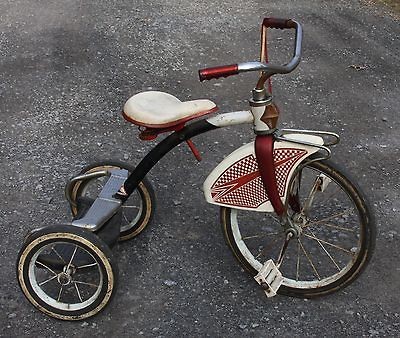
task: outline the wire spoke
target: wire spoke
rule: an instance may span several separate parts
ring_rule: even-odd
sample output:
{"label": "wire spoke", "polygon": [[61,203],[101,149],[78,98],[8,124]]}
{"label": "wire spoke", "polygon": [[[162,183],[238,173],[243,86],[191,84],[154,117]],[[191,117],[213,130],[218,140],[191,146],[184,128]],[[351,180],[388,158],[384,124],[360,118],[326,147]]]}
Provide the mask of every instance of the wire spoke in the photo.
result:
{"label": "wire spoke", "polygon": [[303,252],[310,264],[313,270],[315,275],[318,279],[319,280],[321,280],[321,278],[316,268],[307,252],[304,247],[300,240],[301,239],[298,239],[298,243],[299,243],[301,248]]}
{"label": "wire spoke", "polygon": [[46,269],[52,273],[57,276],[58,274],[49,267],[43,263],[39,261],[34,262],[39,265],[44,267]]}
{"label": "wire spoke", "polygon": [[312,236],[318,243],[323,250],[333,263],[335,265],[339,272],[341,271],[340,267],[338,265],[331,255],[329,253],[322,243],[309,228],[308,230]]}
{"label": "wire spoke", "polygon": [[[255,256],[253,257],[256,259],[257,259],[262,255],[269,249],[270,249],[270,246],[266,245],[263,249],[259,251],[259,253]],[[273,238],[271,242],[274,243],[276,243],[279,238],[278,237],[274,237],[276,238]]]}
{"label": "wire spoke", "polygon": [[258,238],[261,238],[271,236],[278,235],[281,233],[279,232],[275,232],[273,233],[269,233],[257,235],[253,235],[240,238],[243,240]]}
{"label": "wire spoke", "polygon": [[278,224],[281,224],[280,220],[276,217],[272,215],[271,216],[271,217],[273,220],[274,221]]}
{"label": "wire spoke", "polygon": [[297,256],[296,273],[296,281],[300,280],[299,279],[299,275],[300,263],[300,244],[298,241],[297,252]]}
{"label": "wire spoke", "polygon": [[70,266],[71,265],[76,253],[78,247],[79,246],[75,245],[75,248],[72,254],[69,262],[67,266],[67,271],[69,270]]}
{"label": "wire spoke", "polygon": [[122,215],[123,217],[127,223],[128,225],[130,222],[127,218],[124,212],[122,210]]}
{"label": "wire spoke", "polygon": [[283,262],[285,252],[286,252],[290,240],[293,236],[293,234],[292,233],[288,233],[285,237],[284,243],[282,244],[279,255],[277,259],[277,261],[276,265],[279,270]]}
{"label": "wire spoke", "polygon": [[60,301],[63,289],[63,286],[60,287],[62,288],[60,288],[57,300],[59,303]]}
{"label": "wire spoke", "polygon": [[53,279],[57,278],[57,275],[55,275],[39,283],[38,285],[41,286],[51,281],[51,280],[55,280]]}
{"label": "wire spoke", "polygon": [[343,215],[347,213],[348,211],[353,210],[355,210],[352,208],[350,208],[344,211],[330,216],[317,221],[312,221],[304,226],[303,228],[304,228],[315,225],[320,224],[332,219]]}
{"label": "wire spoke", "polygon": [[131,205],[133,206],[127,205],[122,206],[123,209],[127,208],[125,209],[138,209],[141,207],[137,206],[135,206]]}
{"label": "wire spoke", "polygon": [[90,286],[96,288],[98,288],[98,285],[91,283],[85,282],[74,280],[73,283],[74,283]]}
{"label": "wire spoke", "polygon": [[80,293],[76,282],[74,282],[74,285],[78,296],[80,301],[83,302],[82,298]]}
{"label": "wire spoke", "polygon": [[304,236],[311,239],[315,240],[322,243],[333,247],[337,249],[345,252],[348,253],[353,256],[354,254],[353,252],[347,249],[341,247],[337,245],[326,241],[321,239],[314,236],[308,235],[310,234],[303,233]]}
{"label": "wire spoke", "polygon": [[98,264],[99,263],[95,262],[93,263],[92,263],[76,267],[76,269],[80,269],[96,266],[98,266]]}
{"label": "wire spoke", "polygon": [[308,211],[315,196],[315,195],[322,183],[321,182],[322,179],[319,175],[315,180],[313,185],[305,201],[301,210],[301,213],[307,212]]}
{"label": "wire spoke", "polygon": [[336,186],[334,191],[330,192],[330,194],[328,195],[324,194],[322,199],[319,200],[320,203],[323,204],[323,202],[328,201],[330,199],[339,192],[341,191],[339,187],[337,186]]}
{"label": "wire spoke", "polygon": [[58,253],[54,246],[51,248],[52,252],[53,250],[55,254],[62,260],[64,264],[68,264],[67,263],[63,257]]}
{"label": "wire spoke", "polygon": [[320,223],[323,225],[340,230],[346,231],[348,232],[357,233],[357,231],[355,231],[355,230],[343,227],[328,223]]}
{"label": "wire spoke", "polygon": [[257,259],[263,254],[265,253],[268,247],[266,247],[260,251],[254,258]]}

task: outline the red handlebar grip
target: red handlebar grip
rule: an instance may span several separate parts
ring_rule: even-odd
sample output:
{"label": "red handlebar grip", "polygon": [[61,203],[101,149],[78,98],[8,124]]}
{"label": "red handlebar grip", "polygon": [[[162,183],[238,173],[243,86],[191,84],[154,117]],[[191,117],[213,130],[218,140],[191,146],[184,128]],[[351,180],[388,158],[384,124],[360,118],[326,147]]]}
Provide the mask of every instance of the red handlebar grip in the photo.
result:
{"label": "red handlebar grip", "polygon": [[292,28],[296,28],[296,26],[294,22],[290,19],[274,18],[266,17],[268,18],[264,18],[263,22],[263,26],[267,27],[268,28],[287,29]]}
{"label": "red handlebar grip", "polygon": [[230,65],[220,66],[209,68],[207,68],[199,70],[199,77],[200,81],[209,80],[216,78],[225,77],[238,74],[239,73],[238,68],[238,64],[234,64]]}

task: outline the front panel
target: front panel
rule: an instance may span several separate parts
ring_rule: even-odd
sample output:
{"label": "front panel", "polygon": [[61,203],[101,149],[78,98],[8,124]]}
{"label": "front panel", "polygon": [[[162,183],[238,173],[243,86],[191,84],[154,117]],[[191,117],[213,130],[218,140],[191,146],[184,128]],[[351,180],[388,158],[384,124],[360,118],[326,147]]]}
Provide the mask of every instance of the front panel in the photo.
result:
{"label": "front panel", "polygon": [[[207,202],[218,205],[234,208],[250,210],[272,212],[273,208],[269,200],[262,182],[255,155],[254,148],[254,141],[243,146],[232,153],[227,157],[213,170],[204,183],[204,191]],[[281,141],[276,141],[274,145],[274,162],[279,195],[284,203],[290,178],[296,168],[307,156],[318,151],[317,147],[302,145],[293,142]],[[322,138],[313,135],[295,134],[289,134],[284,136],[290,137],[290,138],[320,145],[324,144]]]}

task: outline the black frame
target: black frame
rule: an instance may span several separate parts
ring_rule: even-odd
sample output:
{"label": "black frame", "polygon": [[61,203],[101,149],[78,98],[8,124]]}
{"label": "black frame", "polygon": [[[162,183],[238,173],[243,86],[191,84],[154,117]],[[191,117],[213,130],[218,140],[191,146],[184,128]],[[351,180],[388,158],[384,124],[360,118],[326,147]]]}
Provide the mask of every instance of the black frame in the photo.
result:
{"label": "black frame", "polygon": [[124,201],[132,194],[139,184],[147,174],[158,162],[161,158],[178,145],[183,142],[188,140],[193,137],[212,130],[221,128],[210,123],[206,120],[199,120],[171,134],[159,143],[146,155],[136,167],[134,171],[130,174],[124,185],[125,193],[128,195],[123,195],[117,194],[116,197],[121,199]]}

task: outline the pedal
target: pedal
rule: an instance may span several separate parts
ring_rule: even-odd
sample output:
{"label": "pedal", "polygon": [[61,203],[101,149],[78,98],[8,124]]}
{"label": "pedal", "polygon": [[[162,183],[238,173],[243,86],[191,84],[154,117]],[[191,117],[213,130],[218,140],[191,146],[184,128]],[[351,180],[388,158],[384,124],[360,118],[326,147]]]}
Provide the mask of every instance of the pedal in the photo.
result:
{"label": "pedal", "polygon": [[266,261],[263,266],[258,273],[254,278],[257,282],[257,283],[261,285],[267,297],[272,297],[276,295],[278,290],[281,285],[283,281],[283,277],[281,273],[273,261],[271,259]]}

